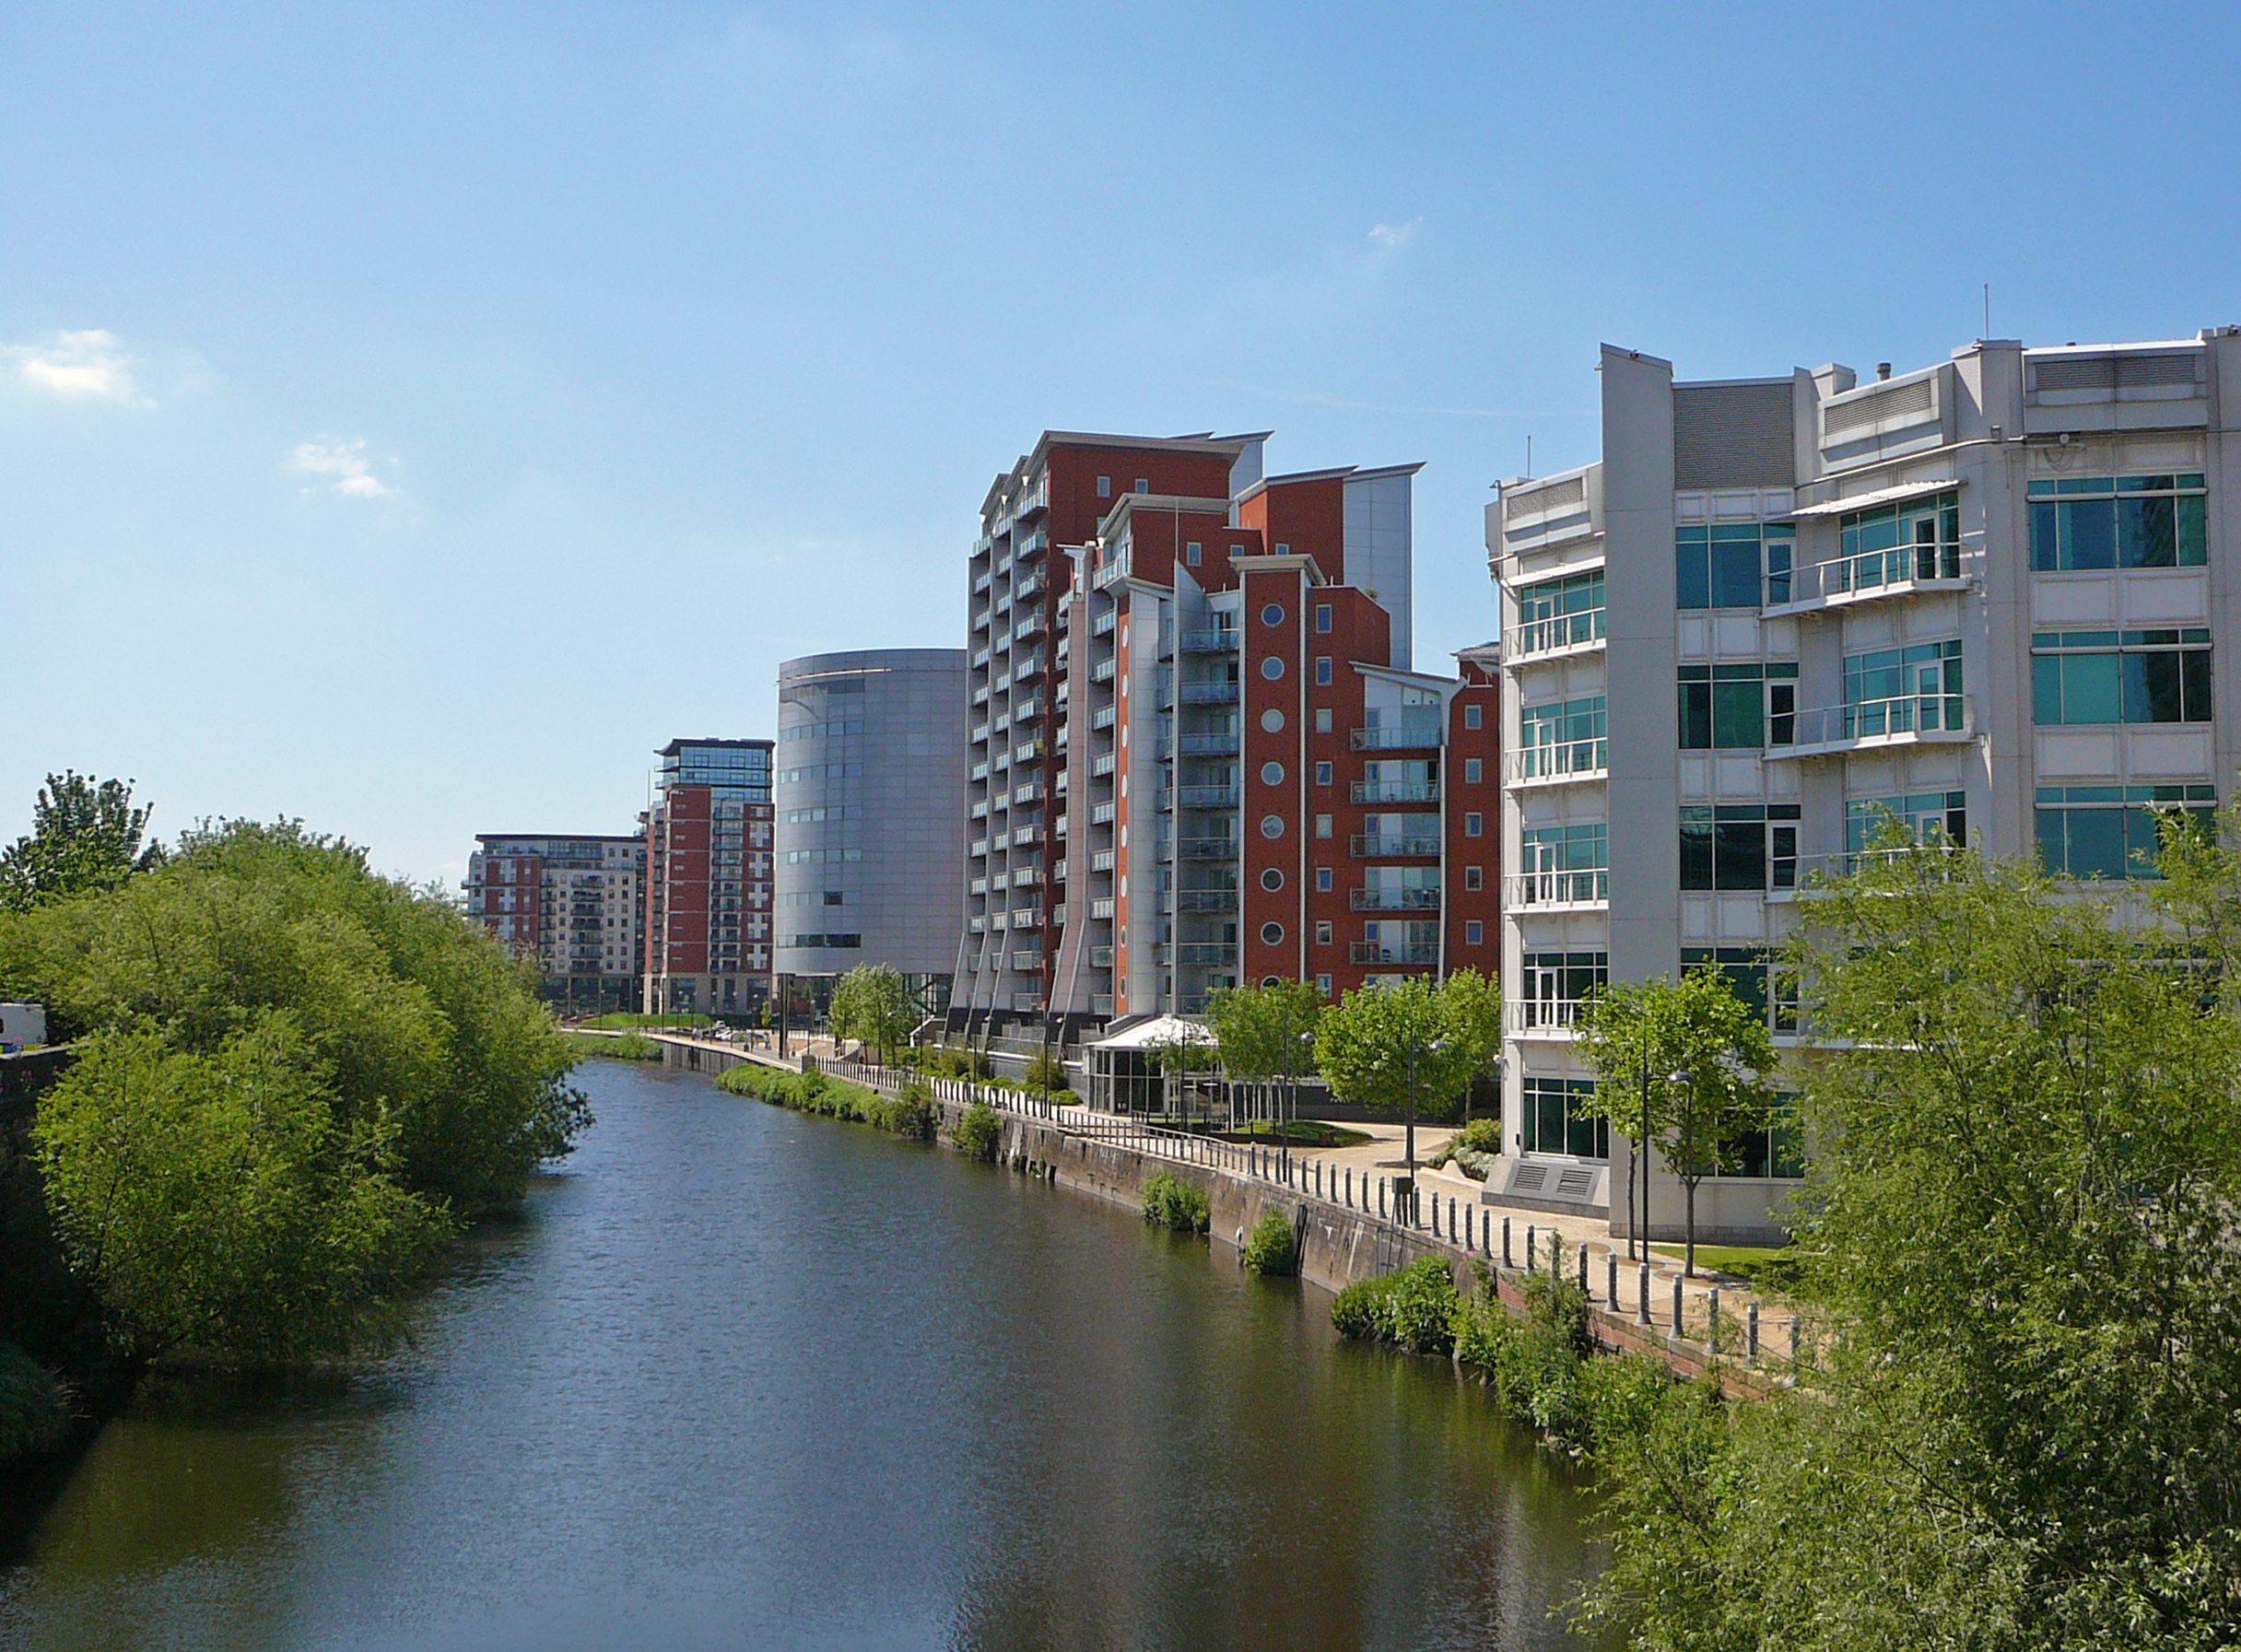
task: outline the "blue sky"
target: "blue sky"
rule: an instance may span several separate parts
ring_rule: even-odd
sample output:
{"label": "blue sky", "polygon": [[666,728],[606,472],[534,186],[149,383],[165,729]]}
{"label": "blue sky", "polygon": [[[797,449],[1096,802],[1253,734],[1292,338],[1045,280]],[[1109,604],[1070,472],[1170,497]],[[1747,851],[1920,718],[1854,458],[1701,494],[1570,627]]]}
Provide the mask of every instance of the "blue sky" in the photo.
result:
{"label": "blue sky", "polygon": [[1058,6],[117,6],[14,4],[0,16],[0,837],[19,833],[47,768],[135,776],[167,834],[202,815],[290,814],[367,844],[384,870],[456,882],[476,830],[629,830],[655,746],[674,734],[769,734],[777,662],[822,648],[961,643],[964,554],[986,484],[1046,427],[1155,431],[1273,428],[1276,468],[1422,460],[1416,518],[1419,662],[1492,634],[1479,512],[1496,476],[1579,463],[1594,451],[1594,346],[1606,339],[1674,358],[1684,378],[1934,360],[1977,334],[1989,280],[1994,333],[2035,341],[2180,335],[2241,317],[2234,12],[2206,7]]}

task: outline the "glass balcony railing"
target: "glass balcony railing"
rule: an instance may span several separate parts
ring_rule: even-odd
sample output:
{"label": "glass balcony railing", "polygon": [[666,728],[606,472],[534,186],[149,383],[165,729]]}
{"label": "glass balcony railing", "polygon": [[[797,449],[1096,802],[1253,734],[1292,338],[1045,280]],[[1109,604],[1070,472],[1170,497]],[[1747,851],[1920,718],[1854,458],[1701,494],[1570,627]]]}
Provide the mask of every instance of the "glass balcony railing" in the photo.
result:
{"label": "glass balcony railing", "polygon": [[1443,731],[1437,725],[1407,725],[1396,727],[1379,727],[1351,730],[1349,748],[1355,751],[1372,751],[1435,748],[1443,744]]}
{"label": "glass balcony railing", "polygon": [[1355,835],[1350,838],[1350,851],[1355,858],[1436,858],[1440,852],[1440,840],[1437,836]]}
{"label": "glass balcony railing", "polygon": [[1392,804],[1435,803],[1440,798],[1439,784],[1436,781],[1359,781],[1351,786],[1352,801],[1356,803]]}
{"label": "glass balcony railing", "polygon": [[1417,966],[1436,964],[1439,959],[1437,943],[1410,943],[1356,942],[1350,944],[1350,961],[1356,965],[1398,965]]}
{"label": "glass balcony railing", "polygon": [[1441,906],[1441,890],[1437,888],[1372,886],[1350,891],[1351,909],[1360,911],[1407,910],[1436,910]]}

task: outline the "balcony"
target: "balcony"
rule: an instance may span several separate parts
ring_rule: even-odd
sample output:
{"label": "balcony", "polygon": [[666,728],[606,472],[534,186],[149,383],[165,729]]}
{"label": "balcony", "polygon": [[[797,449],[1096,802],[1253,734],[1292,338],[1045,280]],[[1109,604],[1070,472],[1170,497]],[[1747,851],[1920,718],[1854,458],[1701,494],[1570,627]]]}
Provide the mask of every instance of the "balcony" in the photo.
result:
{"label": "balcony", "polygon": [[1012,635],[1015,640],[1024,640],[1044,631],[1046,623],[1044,616],[1038,609],[1025,614],[1014,627]]}
{"label": "balcony", "polygon": [[1216,942],[1185,942],[1175,943],[1166,950],[1170,953],[1173,962],[1179,965],[1210,966],[1235,966],[1238,951],[1234,943]]}
{"label": "balcony", "polygon": [[990,726],[986,723],[981,723],[973,728],[970,737],[970,744],[977,745],[983,744],[988,741],[990,734]]}
{"label": "balcony", "polygon": [[1524,747],[1503,754],[1504,786],[1514,789],[1608,780],[1608,743],[1605,738]]}
{"label": "balcony", "polygon": [[1110,849],[1092,850],[1089,859],[1089,870],[1094,873],[1110,873],[1115,868],[1116,850]]}
{"label": "balcony", "polygon": [[1233,861],[1238,858],[1239,839],[1225,837],[1182,838],[1179,840],[1178,850],[1180,859],[1193,861]]}
{"label": "balcony", "polygon": [[1012,674],[1013,680],[1024,683],[1032,681],[1041,676],[1044,670],[1044,659],[1038,651],[1015,662]]}
{"label": "balcony", "polygon": [[1356,911],[1437,910],[1441,904],[1441,889],[1436,888],[1372,886],[1353,888],[1350,892],[1350,908]]}
{"label": "balcony", "polygon": [[1117,706],[1106,706],[1093,711],[1090,721],[1090,726],[1097,731],[1110,730],[1117,721]]}
{"label": "balcony", "polygon": [[1187,913],[1232,914],[1238,910],[1238,894],[1235,889],[1223,890],[1182,890],[1176,893],[1176,911]]}
{"label": "balcony", "polygon": [[1017,971],[1031,972],[1040,969],[1042,955],[1038,950],[1016,950],[1010,955],[1012,968]]}
{"label": "balcony", "polygon": [[988,703],[990,697],[990,689],[985,685],[975,687],[971,698],[971,704],[976,707],[983,707]]}
{"label": "balcony", "polygon": [[1241,787],[1230,784],[1187,784],[1175,789],[1175,796],[1180,807],[1191,809],[1235,808],[1241,803]]}
{"label": "balcony", "polygon": [[991,617],[990,611],[984,608],[977,611],[971,616],[971,629],[975,634],[987,632],[990,625]]}
{"label": "balcony", "polygon": [[1099,564],[1091,581],[1095,590],[1105,591],[1131,576],[1131,557],[1124,552],[1120,556],[1109,557]]}
{"label": "balcony", "polygon": [[1015,846],[1040,844],[1043,840],[1043,828],[1038,825],[1027,825],[1015,829],[1011,836],[1011,841]]}
{"label": "balcony", "polygon": [[1817,757],[1922,745],[1965,743],[1976,739],[1971,696],[1938,694],[1896,697],[1798,711],[1792,744],[1768,746],[1764,755],[1767,760]]}
{"label": "balcony", "polygon": [[1109,635],[1116,629],[1118,617],[1117,609],[1108,609],[1092,619],[1091,631],[1092,637],[1101,637]]}
{"label": "balcony", "polygon": [[1241,736],[1237,730],[1224,732],[1186,733],[1179,737],[1179,747],[1182,756],[1232,756],[1239,752]]}
{"label": "balcony", "polygon": [[1091,682],[1104,685],[1112,681],[1117,674],[1117,660],[1109,658],[1095,664],[1088,674]]}
{"label": "balcony", "polygon": [[1113,994],[1092,994],[1092,1015],[1109,1017],[1115,1013],[1115,1002]]}
{"label": "balcony", "polygon": [[1590,868],[1567,871],[1543,871],[1512,874],[1504,879],[1505,908],[1545,911],[1607,910],[1609,903],[1607,868]]}
{"label": "balcony", "polygon": [[974,916],[968,920],[967,926],[968,932],[977,934],[984,932],[987,927],[987,920],[980,916]]}
{"label": "balcony", "polygon": [[1356,835],[1350,838],[1350,850],[1354,857],[1374,859],[1406,859],[1437,858],[1440,852],[1440,839],[1435,836]]}
{"label": "balcony", "polygon": [[1114,802],[1109,800],[1093,803],[1090,814],[1090,821],[1093,826],[1110,825],[1115,818],[1116,805]]}
{"label": "balcony", "polygon": [[1349,944],[1350,962],[1356,965],[1390,965],[1420,966],[1436,965],[1439,959],[1437,943],[1390,943],[1379,942],[1355,942]]}
{"label": "balcony", "polygon": [[1029,908],[1023,910],[1015,910],[1010,913],[1010,928],[1015,931],[1039,928],[1041,924],[1041,915],[1038,909]]}
{"label": "balcony", "polygon": [[984,646],[975,651],[971,658],[971,665],[974,670],[986,669],[991,658],[991,648]]}
{"label": "balcony", "polygon": [[989,778],[990,767],[985,761],[974,765],[970,772],[970,779],[976,782],[984,781]]}
{"label": "balcony", "polygon": [[1093,759],[1090,771],[1093,778],[1103,778],[1111,776],[1115,770],[1117,763],[1116,754],[1105,753]]}
{"label": "balcony", "polygon": [[1015,561],[1023,561],[1042,556],[1049,548],[1050,541],[1047,530],[1038,529],[1021,540],[1015,552]]}
{"label": "balcony", "polygon": [[1093,897],[1089,904],[1089,914],[1093,920],[1110,920],[1114,916],[1115,902],[1112,896]]}
{"label": "balcony", "polygon": [[1042,803],[1045,799],[1045,790],[1040,780],[1027,782],[1015,789],[1011,795],[1012,803],[1019,804],[1030,804]]}
{"label": "balcony", "polygon": [[1179,639],[1180,650],[1185,653],[1236,653],[1239,649],[1241,633],[1237,627],[1193,630],[1181,632]]}
{"label": "balcony", "polygon": [[1439,727],[1433,725],[1355,729],[1350,732],[1350,749],[1356,752],[1438,748],[1443,743],[1443,733]]}
{"label": "balcony", "polygon": [[1179,686],[1180,703],[1188,705],[1227,705],[1239,703],[1241,690],[1239,683],[1235,681],[1197,681],[1182,683]]}
{"label": "balcony", "polygon": [[1012,507],[1015,518],[1023,521],[1046,510],[1048,495],[1048,475],[1037,479],[1034,486],[1022,493]]}
{"label": "balcony", "polygon": [[984,876],[971,878],[968,883],[968,894],[976,897],[985,896],[988,886],[988,879]]}
{"label": "balcony", "polygon": [[971,588],[974,595],[985,594],[989,591],[991,581],[991,573],[984,571],[974,580]]}
{"label": "balcony", "polygon": [[1605,610],[1600,607],[1581,612],[1531,620],[1508,629],[1503,636],[1501,659],[1506,665],[1565,658],[1601,650],[1605,646],[1604,628]]}
{"label": "balcony", "polygon": [[1582,1000],[1531,999],[1503,1002],[1503,1029],[1505,1036],[1523,1039],[1569,1039],[1579,1016]]}
{"label": "balcony", "polygon": [[1939,594],[1965,591],[1977,582],[1984,564],[1981,552],[1964,553],[1958,544],[1902,545],[1801,567],[1792,572],[1786,595],[1771,588],[1763,613],[1769,617],[1801,615],[1921,594]]}
{"label": "balcony", "polygon": [[1351,785],[1351,800],[1357,804],[1431,803],[1438,801],[1441,792],[1437,781],[1360,781]]}
{"label": "balcony", "polygon": [[1113,966],[1114,947],[1109,944],[1094,946],[1088,949],[1090,965],[1095,968],[1110,969]]}
{"label": "balcony", "polygon": [[1014,764],[1027,764],[1038,761],[1044,756],[1044,747],[1041,740],[1030,740],[1021,743],[1013,748],[1012,754]]}
{"label": "balcony", "polygon": [[983,799],[973,803],[969,812],[969,818],[976,820],[980,820],[986,818],[988,812],[988,803]]}

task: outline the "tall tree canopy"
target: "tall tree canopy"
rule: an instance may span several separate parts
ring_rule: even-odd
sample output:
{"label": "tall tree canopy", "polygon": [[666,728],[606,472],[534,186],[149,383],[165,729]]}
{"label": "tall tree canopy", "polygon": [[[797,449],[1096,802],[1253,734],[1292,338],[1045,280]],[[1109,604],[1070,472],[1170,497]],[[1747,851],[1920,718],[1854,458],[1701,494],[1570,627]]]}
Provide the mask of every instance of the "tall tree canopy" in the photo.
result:
{"label": "tall tree canopy", "polygon": [[877,1049],[885,1057],[907,1041],[922,1018],[921,1008],[909,998],[902,974],[892,965],[868,964],[855,967],[841,976],[833,991],[827,1020],[835,1037],[856,1040]]}
{"label": "tall tree canopy", "polygon": [[66,770],[61,775],[49,774],[35,802],[32,832],[0,852],[0,910],[27,911],[45,901],[117,887],[136,870],[162,860],[159,846],[141,847],[152,809],[132,804],[132,781],[102,780]]}

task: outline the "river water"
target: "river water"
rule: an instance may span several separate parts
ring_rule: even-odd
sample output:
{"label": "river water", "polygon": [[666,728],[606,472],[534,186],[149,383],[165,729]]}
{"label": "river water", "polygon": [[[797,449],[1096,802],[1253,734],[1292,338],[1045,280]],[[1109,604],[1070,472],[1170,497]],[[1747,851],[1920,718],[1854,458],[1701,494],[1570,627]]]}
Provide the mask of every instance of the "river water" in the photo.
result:
{"label": "river water", "polygon": [[601,1060],[579,1070],[600,1120],[561,1173],[540,1180],[519,1217],[477,1230],[408,1349],[345,1380],[153,1388],[108,1427],[41,1510],[19,1510],[0,1580],[0,1645],[19,1650],[157,1648],[898,1648],[1553,1647],[1576,1644],[1549,1614],[1594,1561],[1567,1470],[1442,1367],[1337,1342],[1322,1292],[1244,1274],[1228,1249],[1147,1230],[1132,1213],[942,1152],[726,1095],[703,1080]]}

